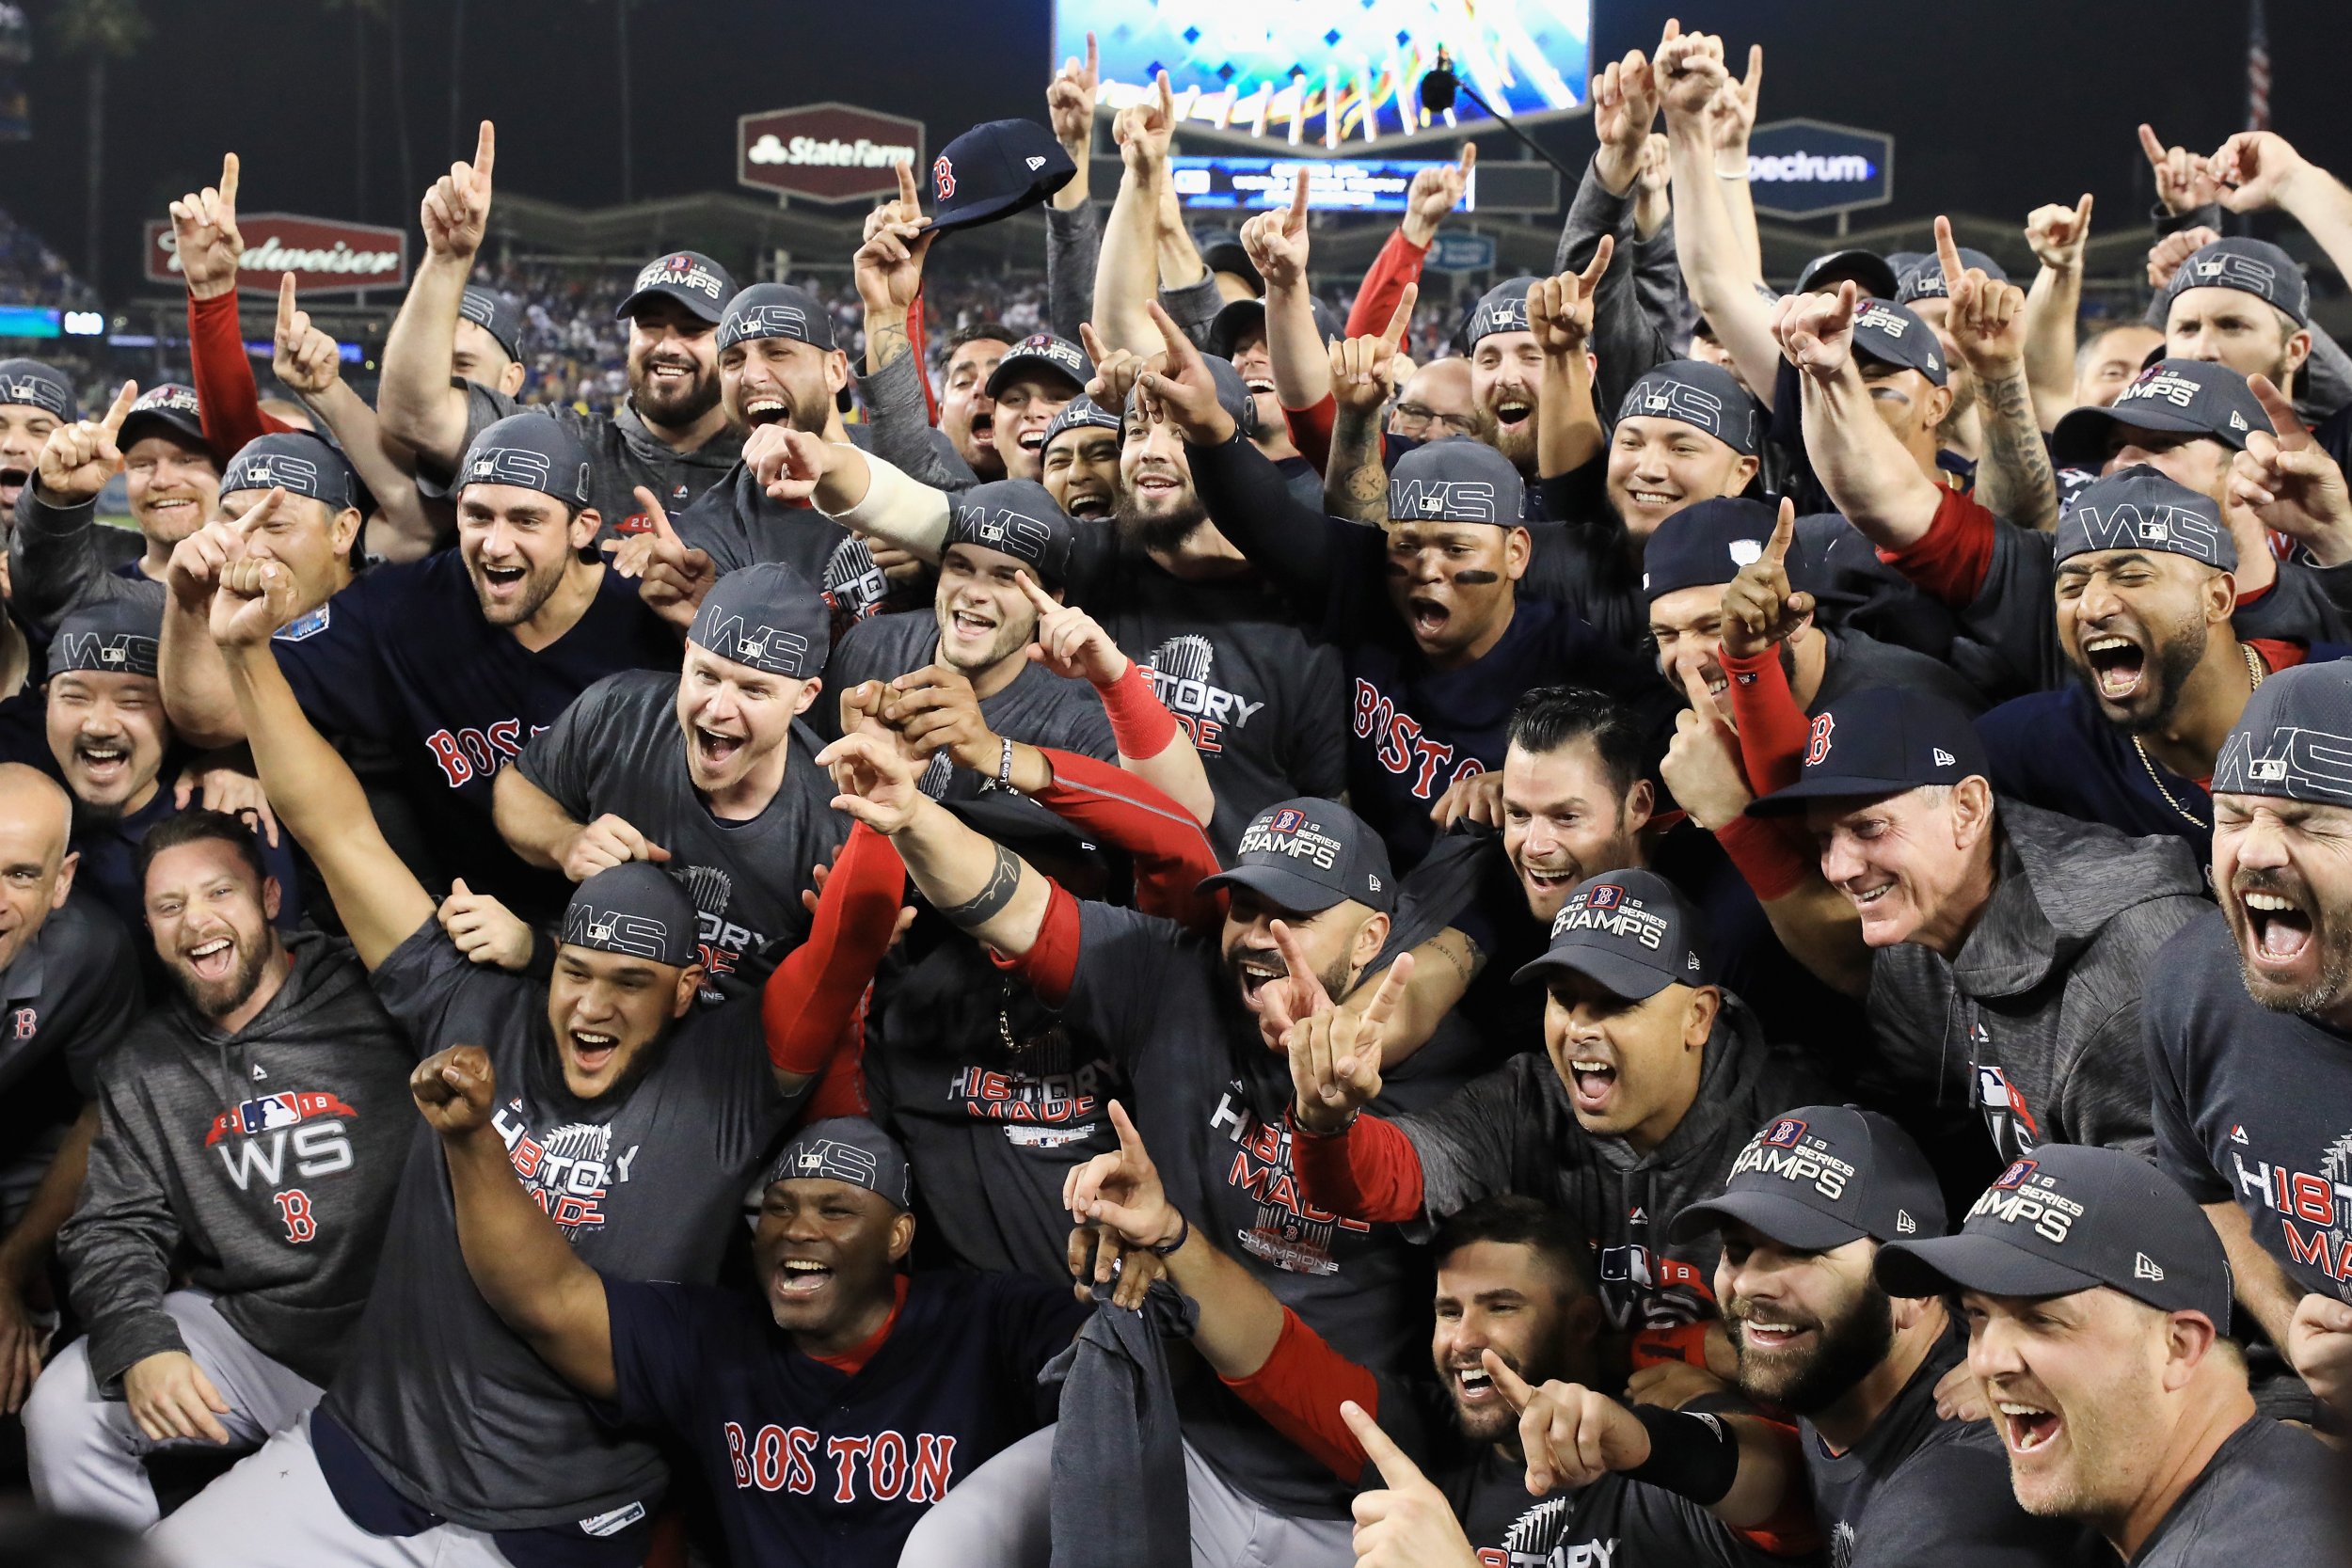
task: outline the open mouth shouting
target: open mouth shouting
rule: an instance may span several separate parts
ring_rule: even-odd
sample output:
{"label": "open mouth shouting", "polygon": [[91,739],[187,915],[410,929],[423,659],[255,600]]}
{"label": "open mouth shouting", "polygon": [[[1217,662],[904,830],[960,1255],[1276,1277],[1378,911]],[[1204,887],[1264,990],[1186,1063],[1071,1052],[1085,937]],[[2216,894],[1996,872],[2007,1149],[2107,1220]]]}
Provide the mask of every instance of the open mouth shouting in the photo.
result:
{"label": "open mouth shouting", "polygon": [[617,1035],[572,1028],[567,1033],[567,1051],[573,1064],[583,1076],[593,1077],[601,1072],[614,1060],[619,1044]]}
{"label": "open mouth shouting", "polygon": [[2245,935],[2241,942],[2248,965],[2259,975],[2280,982],[2297,981],[2315,953],[2316,924],[2307,890],[2268,875],[2244,874],[2234,880],[2231,891],[2237,901]]}
{"label": "open mouth shouting", "polygon": [[216,982],[227,979],[234,970],[237,955],[233,941],[229,936],[220,936],[183,949],[183,956],[190,972],[199,980]]}
{"label": "open mouth shouting", "polygon": [[1287,965],[1277,949],[1253,949],[1236,951],[1232,962],[1244,1006],[1254,1013],[1263,1009],[1265,987],[1288,977]]}
{"label": "open mouth shouting", "polygon": [[11,466],[0,466],[0,499],[12,503],[23,487],[32,478],[31,469]]}
{"label": "open mouth shouting", "polygon": [[696,759],[707,769],[721,768],[738,755],[748,744],[748,736],[723,733],[697,724],[692,731]]}
{"label": "open mouth shouting", "polygon": [[99,793],[126,782],[131,761],[132,750],[128,742],[115,737],[78,736],[74,742],[73,756],[87,784]]}
{"label": "open mouth shouting", "polygon": [[1613,1100],[1618,1078],[1617,1067],[1604,1055],[1572,1054],[1565,1058],[1569,1070],[1568,1085],[1573,1110],[1583,1116],[1600,1116],[1606,1113]]}
{"label": "open mouth shouting", "polygon": [[959,642],[984,645],[993,641],[997,628],[997,620],[979,611],[961,607],[951,609],[946,630],[948,635]]}
{"label": "open mouth shouting", "polygon": [[1481,1360],[1475,1359],[1448,1367],[1448,1377],[1455,1402],[1465,1409],[1477,1409],[1502,1403],[1502,1396]]}
{"label": "open mouth shouting", "polygon": [[1528,890],[1533,894],[1548,897],[1564,895],[1583,879],[1581,867],[1573,862],[1560,865],[1540,865],[1522,860],[1519,866],[1520,875]]}
{"label": "open mouth shouting", "polygon": [[1065,490],[1065,511],[1074,519],[1089,521],[1106,520],[1113,515],[1114,507],[1109,491],[1095,482],[1089,481],[1080,485],[1073,485]]}
{"label": "open mouth shouting", "polygon": [[2103,701],[2119,705],[2128,703],[2142,693],[2147,664],[2146,651],[2133,639],[2111,632],[2103,632],[2083,640],[2082,650],[2096,693]]}
{"label": "open mouth shouting", "polygon": [[748,396],[744,403],[744,416],[746,424],[754,429],[788,420],[791,412],[788,404],[778,395],[767,391]]}
{"label": "open mouth shouting", "polygon": [[509,601],[520,595],[528,575],[527,567],[519,565],[494,564],[484,560],[479,566],[479,575],[485,595],[498,602]]}
{"label": "open mouth shouting", "polygon": [[818,1297],[832,1284],[834,1275],[830,1266],[811,1259],[786,1258],[779,1260],[772,1276],[772,1289],[779,1301],[803,1304]]}
{"label": "open mouth shouting", "polygon": [[1424,642],[1434,641],[1442,635],[1451,618],[1450,607],[1436,598],[1423,595],[1409,595],[1406,602],[1406,620],[1416,639]]}
{"label": "open mouth shouting", "polygon": [[1516,433],[1522,429],[1534,411],[1535,404],[1521,394],[1504,393],[1491,404],[1497,423],[1505,432]]}
{"label": "open mouth shouting", "polygon": [[2011,1454],[2024,1455],[2042,1450],[2057,1439],[2063,1427],[2062,1417],[2058,1413],[2036,1404],[2007,1399],[1995,1401],[2004,1440]]}

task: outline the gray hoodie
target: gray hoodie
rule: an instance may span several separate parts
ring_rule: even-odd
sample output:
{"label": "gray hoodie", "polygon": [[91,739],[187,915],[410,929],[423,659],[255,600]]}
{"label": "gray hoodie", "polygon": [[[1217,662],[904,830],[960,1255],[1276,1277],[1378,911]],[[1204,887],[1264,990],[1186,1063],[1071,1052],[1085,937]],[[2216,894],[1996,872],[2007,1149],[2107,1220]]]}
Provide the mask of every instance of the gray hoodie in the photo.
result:
{"label": "gray hoodie", "polygon": [[1767,1048],[1754,1013],[1728,992],[1705,1049],[1698,1095],[1672,1133],[1645,1155],[1621,1138],[1584,1132],[1547,1053],[1525,1053],[1429,1110],[1393,1117],[1413,1146],[1422,1165],[1424,1212],[1436,1221],[1497,1192],[1523,1194],[1551,1203],[1580,1226],[1594,1246],[1603,1303],[1615,1328],[1673,1328],[1713,1316],[1712,1276],[1720,1243],[1714,1234],[1669,1244],[1666,1227],[1682,1207],[1719,1195],[1739,1152],[1756,1129],[1790,1106],[1809,1103],[1823,1091],[1801,1068]]}
{"label": "gray hoodie", "polygon": [[332,1378],[371,1288],[394,1189],[418,1119],[406,1085],[417,1056],[405,1035],[384,1012],[349,944],[312,932],[290,940],[293,968],[283,987],[243,1031],[225,1036],[178,994],[130,1029],[99,1075],[100,1123],[79,1207],[58,1236],[74,1307],[89,1324],[91,1369],[102,1391],[113,1394],[130,1365],[152,1354],[187,1349],[162,1304],[177,1259],[184,1260],[223,1318],[263,1354],[321,1386]]}
{"label": "gray hoodie", "polygon": [[1894,1092],[1979,1109],[2003,1159],[2015,1159],[2043,1141],[2094,1144],[2148,1154],[2153,1147],[2150,1084],[2140,1040],[2140,1002],[2153,955],[2174,931],[2208,908],[2201,871],[2184,842],[2170,836],[2139,837],[1999,798],[1997,879],[1989,902],[1952,961],[1910,942],[1876,953],[1866,1007]]}

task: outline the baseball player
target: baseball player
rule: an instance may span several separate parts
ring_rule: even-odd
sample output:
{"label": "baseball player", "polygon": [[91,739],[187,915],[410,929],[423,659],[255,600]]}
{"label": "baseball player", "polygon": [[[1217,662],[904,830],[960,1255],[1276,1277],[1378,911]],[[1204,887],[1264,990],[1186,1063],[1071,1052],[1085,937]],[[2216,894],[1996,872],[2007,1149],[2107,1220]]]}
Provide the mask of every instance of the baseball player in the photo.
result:
{"label": "baseball player", "polygon": [[20,497],[31,481],[42,449],[53,430],[78,420],[78,403],[69,379],[48,364],[35,359],[14,357],[0,361],[0,515],[13,529]]}

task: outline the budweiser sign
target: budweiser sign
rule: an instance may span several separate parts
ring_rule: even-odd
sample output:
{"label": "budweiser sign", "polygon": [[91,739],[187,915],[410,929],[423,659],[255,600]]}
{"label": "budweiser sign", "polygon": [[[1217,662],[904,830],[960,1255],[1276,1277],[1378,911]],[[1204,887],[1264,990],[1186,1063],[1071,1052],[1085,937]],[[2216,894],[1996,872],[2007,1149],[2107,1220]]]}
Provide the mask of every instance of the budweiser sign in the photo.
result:
{"label": "budweiser sign", "polygon": [[[242,214],[238,224],[246,245],[241,257],[238,283],[240,291],[276,294],[281,275],[292,272],[302,294],[404,289],[409,277],[404,230],[279,213]],[[158,284],[180,281],[182,275],[173,231],[167,222],[150,222],[146,227],[146,278]]]}
{"label": "budweiser sign", "polygon": [[844,103],[826,103],[744,116],[739,119],[739,183],[753,187],[829,202],[896,194],[898,165],[920,166],[925,150],[923,121],[878,113]]}

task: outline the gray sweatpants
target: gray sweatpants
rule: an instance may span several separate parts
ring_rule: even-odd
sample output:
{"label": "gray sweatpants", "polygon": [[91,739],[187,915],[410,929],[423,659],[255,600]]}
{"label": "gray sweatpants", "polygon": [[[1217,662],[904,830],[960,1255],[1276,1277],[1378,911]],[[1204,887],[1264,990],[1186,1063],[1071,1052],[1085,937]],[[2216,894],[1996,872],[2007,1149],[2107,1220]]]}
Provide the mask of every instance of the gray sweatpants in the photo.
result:
{"label": "gray sweatpants", "polygon": [[[1054,1427],[1048,1427],[1004,1450],[959,1482],[915,1526],[899,1558],[898,1568],[1049,1568],[1051,1543],[1050,1481]],[[1184,1453],[1194,1568],[1353,1568],[1352,1522],[1344,1520],[1299,1519],[1274,1513],[1226,1481],[1186,1440]]]}
{"label": "gray sweatpants", "polygon": [[321,1398],[322,1389],[259,1351],[218,1315],[206,1292],[184,1291],[167,1294],[162,1305],[176,1322],[192,1358],[231,1409],[217,1418],[232,1440],[226,1450],[203,1438],[157,1441],[145,1435],[123,1400],[102,1398],[89,1367],[86,1338],[69,1345],[40,1372],[23,1413],[32,1491],[42,1510],[102,1518],[132,1529],[145,1529],[156,1522],[159,1507],[142,1460],[158,1450],[247,1452],[259,1447],[271,1433],[294,1421]]}
{"label": "gray sweatpants", "polygon": [[405,1538],[373,1536],[351,1521],[332,1496],[316,1459],[306,1414],[150,1531],[149,1540],[172,1568],[512,1568],[487,1533],[451,1523]]}

